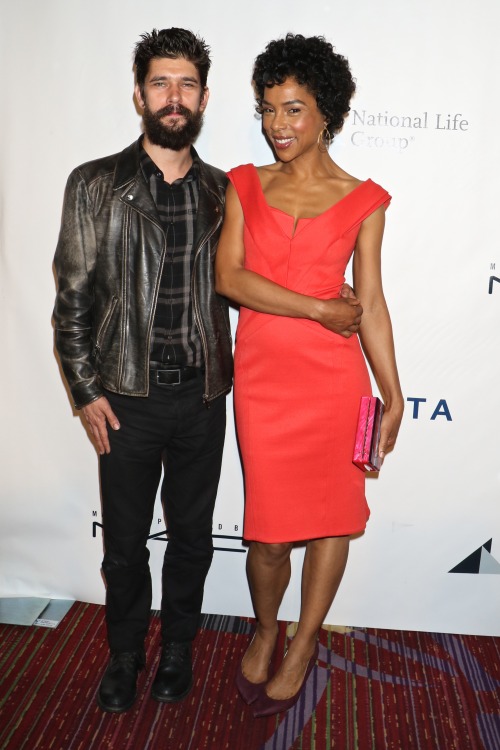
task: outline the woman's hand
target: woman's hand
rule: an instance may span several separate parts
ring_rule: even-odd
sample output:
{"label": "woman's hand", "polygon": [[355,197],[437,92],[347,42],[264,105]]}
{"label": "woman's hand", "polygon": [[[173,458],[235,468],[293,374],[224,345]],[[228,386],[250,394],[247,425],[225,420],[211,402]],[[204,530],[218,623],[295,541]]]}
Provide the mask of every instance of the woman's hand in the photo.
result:
{"label": "woman's hand", "polygon": [[381,428],[381,435],[379,445],[379,455],[383,460],[386,454],[393,450],[396,442],[404,410],[404,401],[401,399],[385,409],[382,419]]}

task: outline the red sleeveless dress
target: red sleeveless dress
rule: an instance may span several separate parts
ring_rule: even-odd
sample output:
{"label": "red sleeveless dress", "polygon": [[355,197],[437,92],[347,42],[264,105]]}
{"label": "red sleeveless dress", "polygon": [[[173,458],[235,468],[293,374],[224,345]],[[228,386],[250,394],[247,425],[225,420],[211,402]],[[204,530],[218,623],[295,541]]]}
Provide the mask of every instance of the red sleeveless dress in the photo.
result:
{"label": "red sleeveless dress", "polygon": [[[245,490],[244,538],[250,540],[275,543],[357,533],[364,529],[369,515],[364,490],[364,473],[352,463],[352,457],[360,398],[371,393],[370,379],[357,335],[346,339],[313,321],[259,313],[241,306],[236,338],[235,359],[235,406],[237,433],[244,466]],[[267,204],[256,169],[253,165],[244,165],[231,170],[229,177],[237,192],[244,212],[245,267],[291,290],[324,299],[338,296],[362,221],[380,206],[390,204],[390,195],[370,179],[362,183],[349,194],[317,217],[298,220],[295,230],[293,217]]]}

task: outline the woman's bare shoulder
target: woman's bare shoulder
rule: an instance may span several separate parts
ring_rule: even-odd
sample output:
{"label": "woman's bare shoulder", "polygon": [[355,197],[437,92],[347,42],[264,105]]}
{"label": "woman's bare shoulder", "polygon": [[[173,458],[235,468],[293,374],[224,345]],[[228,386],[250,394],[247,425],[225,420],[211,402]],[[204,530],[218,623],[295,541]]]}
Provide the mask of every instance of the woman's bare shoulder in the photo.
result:
{"label": "woman's bare shoulder", "polygon": [[275,162],[267,165],[255,166],[257,172],[258,172],[259,176],[272,175],[280,171],[281,164]]}
{"label": "woman's bare shoulder", "polygon": [[331,177],[336,180],[338,185],[343,187],[346,192],[349,192],[363,183],[364,181],[348,173],[333,161],[331,163]]}
{"label": "woman's bare shoulder", "polygon": [[256,169],[259,179],[264,190],[271,184],[276,177],[281,171],[281,165],[279,162],[267,165],[257,166]]}

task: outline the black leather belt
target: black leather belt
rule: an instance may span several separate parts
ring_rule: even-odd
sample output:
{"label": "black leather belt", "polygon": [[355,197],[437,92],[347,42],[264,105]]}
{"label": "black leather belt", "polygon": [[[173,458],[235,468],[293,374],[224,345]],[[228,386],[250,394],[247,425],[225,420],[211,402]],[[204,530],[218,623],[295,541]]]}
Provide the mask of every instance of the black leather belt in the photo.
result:
{"label": "black leather belt", "polygon": [[194,367],[176,367],[166,366],[159,363],[150,363],[150,378],[156,383],[160,385],[178,385],[202,375],[202,370]]}

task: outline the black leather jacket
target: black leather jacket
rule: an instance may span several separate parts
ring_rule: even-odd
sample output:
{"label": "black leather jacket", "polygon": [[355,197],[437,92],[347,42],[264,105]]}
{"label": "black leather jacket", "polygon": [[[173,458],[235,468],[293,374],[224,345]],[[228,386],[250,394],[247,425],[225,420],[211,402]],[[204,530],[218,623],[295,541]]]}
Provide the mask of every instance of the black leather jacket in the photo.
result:
{"label": "black leather jacket", "polygon": [[[134,396],[146,396],[148,392],[150,339],[166,245],[165,237],[156,208],[139,163],[140,142],[136,141],[121,153],[84,164],[71,173],[66,188],[61,230],[54,261],[58,282],[58,290],[54,311],[55,343],[76,407],[83,406],[102,396],[102,386],[117,393]],[[195,259],[191,283],[194,315],[203,345],[205,368],[204,401],[209,402],[230,390],[232,383],[232,346],[227,301],[215,292],[213,263],[222,221],[227,178],[224,172],[200,161],[200,190],[195,232]]]}

